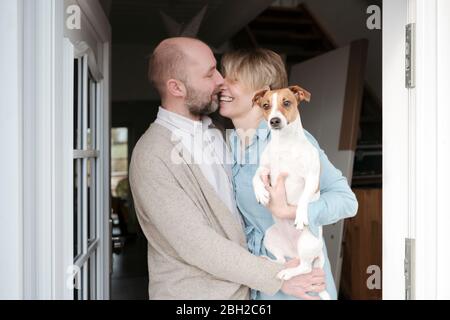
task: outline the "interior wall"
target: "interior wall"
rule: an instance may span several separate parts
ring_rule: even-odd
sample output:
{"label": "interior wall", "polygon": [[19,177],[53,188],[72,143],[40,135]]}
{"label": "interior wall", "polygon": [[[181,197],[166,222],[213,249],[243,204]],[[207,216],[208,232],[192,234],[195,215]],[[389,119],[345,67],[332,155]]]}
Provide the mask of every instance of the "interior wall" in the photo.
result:
{"label": "interior wall", "polygon": [[112,102],[127,101],[146,101],[159,100],[158,94],[149,84],[147,77],[147,60],[153,49],[152,45],[128,44],[112,44],[112,72],[113,76],[112,83]]}
{"label": "interior wall", "polygon": [[[363,0],[341,0],[337,1],[323,0],[305,0],[304,2],[308,8],[322,26],[329,34],[339,47],[345,46],[354,40],[364,38],[368,39],[369,43],[366,72],[366,81],[369,87],[377,97],[380,102],[382,98],[382,76],[380,70],[382,63],[382,39],[381,34],[382,30],[370,30],[366,27],[366,23],[369,16],[366,12],[367,8],[371,3]],[[372,1],[377,4],[381,5],[381,1]]]}

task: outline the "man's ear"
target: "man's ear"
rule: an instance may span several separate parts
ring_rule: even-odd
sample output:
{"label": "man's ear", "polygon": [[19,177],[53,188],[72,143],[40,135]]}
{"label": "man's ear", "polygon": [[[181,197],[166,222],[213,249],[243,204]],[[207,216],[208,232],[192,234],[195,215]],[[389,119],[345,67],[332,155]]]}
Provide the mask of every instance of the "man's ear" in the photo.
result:
{"label": "man's ear", "polygon": [[255,93],[255,94],[252,101],[254,106],[256,103],[256,105],[260,106],[260,99],[270,90],[268,89],[264,89]]}
{"label": "man's ear", "polygon": [[173,96],[178,97],[185,97],[187,92],[186,89],[185,85],[181,82],[177,80],[173,79],[169,79],[166,83],[168,93]]}
{"label": "man's ear", "polygon": [[307,91],[299,86],[295,85],[296,86],[290,86],[289,89],[292,93],[293,92],[296,97],[298,102],[304,101],[309,102],[310,102],[311,96],[311,94]]}

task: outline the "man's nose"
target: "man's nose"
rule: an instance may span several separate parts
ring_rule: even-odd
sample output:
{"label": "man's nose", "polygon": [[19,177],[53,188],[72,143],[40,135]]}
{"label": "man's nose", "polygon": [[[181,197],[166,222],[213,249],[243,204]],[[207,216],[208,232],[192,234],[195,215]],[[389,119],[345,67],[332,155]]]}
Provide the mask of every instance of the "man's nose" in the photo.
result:
{"label": "man's nose", "polygon": [[216,70],[216,85],[218,86],[222,86],[224,83],[224,79],[220,73],[220,72]]}

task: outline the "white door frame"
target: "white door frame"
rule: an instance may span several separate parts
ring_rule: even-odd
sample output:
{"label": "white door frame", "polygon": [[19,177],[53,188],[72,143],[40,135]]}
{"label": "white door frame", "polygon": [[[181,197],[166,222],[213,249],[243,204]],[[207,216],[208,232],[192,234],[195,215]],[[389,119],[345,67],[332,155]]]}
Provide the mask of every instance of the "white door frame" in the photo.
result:
{"label": "white door frame", "polygon": [[23,156],[22,152],[23,146],[22,140],[23,124],[23,72],[22,55],[23,49],[22,44],[23,0],[2,1],[0,13],[0,40],[2,44],[2,49],[0,63],[0,92],[1,96],[0,109],[1,114],[0,121],[0,134],[3,138],[3,148],[6,152],[4,156],[0,158],[0,196],[2,207],[0,214],[0,249],[2,256],[0,270],[0,300],[9,299],[23,299],[23,293],[23,202],[23,185],[22,178]]}
{"label": "white door frame", "polygon": [[[447,271],[450,260],[450,251],[446,247],[446,234],[450,227],[450,219],[446,198],[450,193],[448,160],[450,156],[450,127],[448,123],[450,116],[446,94],[450,87],[448,76],[450,69],[448,58],[450,54],[450,25],[448,21],[450,14],[450,4],[445,0],[399,0],[383,2],[383,183],[383,299],[405,299],[404,261],[405,255],[405,238],[412,238],[415,243],[411,262],[412,268],[412,299],[449,299],[450,276]],[[405,89],[405,27],[406,23],[416,23],[416,87],[412,89]]]}
{"label": "white door frame", "polygon": [[415,177],[416,195],[415,226],[416,251],[414,291],[416,299],[450,299],[450,276],[448,272],[450,261],[450,251],[448,247],[448,230],[450,230],[450,217],[447,199],[450,193],[450,171],[449,167],[450,151],[450,109],[447,96],[450,89],[450,64],[448,60],[450,56],[450,24],[448,20],[450,16],[450,3],[446,0],[415,0],[417,33],[417,83],[415,96],[416,106],[415,151],[416,165]]}

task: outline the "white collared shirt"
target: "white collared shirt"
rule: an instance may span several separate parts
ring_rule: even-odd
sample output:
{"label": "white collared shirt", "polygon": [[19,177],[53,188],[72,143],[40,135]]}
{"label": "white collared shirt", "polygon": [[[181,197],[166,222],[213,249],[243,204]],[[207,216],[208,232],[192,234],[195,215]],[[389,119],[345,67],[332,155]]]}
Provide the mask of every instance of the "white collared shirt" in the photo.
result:
{"label": "white collared shirt", "polygon": [[201,121],[195,121],[160,107],[155,123],[159,124],[170,130],[174,135],[180,139],[184,147],[191,154],[192,163],[198,164],[203,174],[212,187],[216,192],[218,196],[229,209],[237,218],[243,226],[243,221],[237,209],[232,188],[231,175],[231,154],[219,130],[214,127],[210,118],[205,115]]}

